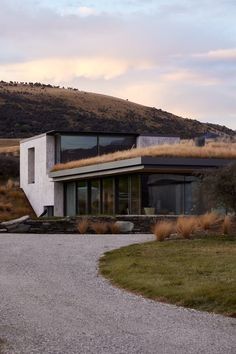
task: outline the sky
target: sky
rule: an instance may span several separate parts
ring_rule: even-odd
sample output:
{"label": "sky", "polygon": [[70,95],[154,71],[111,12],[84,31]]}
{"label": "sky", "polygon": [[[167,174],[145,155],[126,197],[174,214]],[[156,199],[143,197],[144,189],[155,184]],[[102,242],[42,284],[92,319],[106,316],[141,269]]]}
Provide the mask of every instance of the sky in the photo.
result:
{"label": "sky", "polygon": [[65,0],[0,0],[1,5],[0,16],[0,80],[49,83],[69,87],[75,87],[81,90],[107,94],[168,111],[181,116],[224,125],[236,130],[236,0]]}

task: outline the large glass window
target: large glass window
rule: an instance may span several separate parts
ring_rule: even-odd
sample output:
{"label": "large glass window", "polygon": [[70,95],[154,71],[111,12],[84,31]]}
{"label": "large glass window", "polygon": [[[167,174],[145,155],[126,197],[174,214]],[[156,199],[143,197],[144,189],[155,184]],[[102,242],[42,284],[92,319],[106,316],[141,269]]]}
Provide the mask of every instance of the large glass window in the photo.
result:
{"label": "large glass window", "polygon": [[99,136],[99,153],[100,155],[114,152],[119,151],[131,149],[132,147],[136,145],[136,138],[133,136]]}
{"label": "large glass window", "polygon": [[77,215],[86,215],[88,212],[88,185],[86,181],[80,181],[78,182],[77,183]]}
{"label": "large glass window", "polygon": [[68,216],[75,216],[76,214],[76,183],[74,182],[70,182],[65,184],[65,215]]}
{"label": "large glass window", "polygon": [[102,196],[103,210],[103,214],[109,215],[114,214],[114,207],[115,203],[114,196],[114,179],[112,178],[104,178],[103,181],[103,191]]}
{"label": "large glass window", "polygon": [[168,174],[151,174],[151,175],[142,175],[142,206],[144,214],[153,213],[153,214],[172,215],[178,215],[182,214],[193,215],[202,213],[205,209],[201,194],[199,179],[193,176],[189,176]]}
{"label": "large glass window", "polygon": [[121,216],[122,215],[130,214],[129,201],[129,194],[130,196],[129,189],[129,177],[125,176],[121,176],[123,177],[119,177],[118,190],[118,212]]}
{"label": "large glass window", "polygon": [[133,215],[139,215],[140,213],[140,206],[141,202],[140,197],[140,176],[138,175],[132,175],[130,178],[130,186],[131,190],[130,203],[130,209],[131,209],[130,213]]}
{"label": "large glass window", "polygon": [[61,138],[61,162],[65,162],[87,158],[95,156],[98,154],[97,147],[97,136],[83,135],[62,135]]}
{"label": "large glass window", "polygon": [[90,192],[91,198],[91,214],[94,215],[99,214],[100,212],[100,180],[92,180],[90,186],[91,184],[91,194]]}

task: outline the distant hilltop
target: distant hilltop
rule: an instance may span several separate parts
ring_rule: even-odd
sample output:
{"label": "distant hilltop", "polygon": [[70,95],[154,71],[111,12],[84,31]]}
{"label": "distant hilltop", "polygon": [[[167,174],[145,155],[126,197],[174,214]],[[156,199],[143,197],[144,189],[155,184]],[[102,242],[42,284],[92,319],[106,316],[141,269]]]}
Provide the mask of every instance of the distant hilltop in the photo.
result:
{"label": "distant hilltop", "polygon": [[206,123],[202,123],[196,120],[180,117],[168,112],[152,107],[148,107],[115,97],[93,93],[84,92],[74,88],[63,88],[49,84],[17,82],[9,82],[0,81],[0,138],[22,138],[31,136],[52,130],[92,131],[107,132],[154,133],[153,134],[180,136],[185,139],[191,138],[209,133],[214,133],[228,137],[236,135],[234,131],[224,126]]}

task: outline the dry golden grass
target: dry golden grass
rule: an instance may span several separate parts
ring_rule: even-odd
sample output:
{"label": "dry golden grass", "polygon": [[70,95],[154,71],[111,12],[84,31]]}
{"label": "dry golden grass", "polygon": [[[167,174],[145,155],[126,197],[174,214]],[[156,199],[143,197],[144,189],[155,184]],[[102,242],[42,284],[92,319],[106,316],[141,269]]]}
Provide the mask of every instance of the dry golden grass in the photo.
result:
{"label": "dry golden grass", "polygon": [[223,226],[222,224],[223,230],[223,234],[225,235],[229,235],[231,234],[232,226],[232,218],[228,215],[226,215],[223,221]]}
{"label": "dry golden grass", "polygon": [[25,215],[29,215],[32,217],[36,217],[28,201],[23,192],[19,187],[17,183],[10,179],[6,183],[0,182],[0,222],[18,218]]}
{"label": "dry golden grass", "polygon": [[76,226],[76,227],[80,234],[84,234],[88,231],[89,227],[89,222],[87,218],[83,218],[83,219],[77,221]]}
{"label": "dry golden grass", "polygon": [[220,220],[220,216],[216,213],[212,212],[211,213],[207,213],[199,217],[199,226],[205,231],[209,230],[212,226],[216,225]]}
{"label": "dry golden grass", "polygon": [[174,231],[175,226],[173,222],[171,221],[160,221],[153,226],[152,231],[153,232],[155,236],[157,241],[164,241],[164,239],[170,236]]}
{"label": "dry golden grass", "polygon": [[189,239],[193,233],[197,230],[198,224],[198,219],[195,217],[179,217],[177,221],[176,230],[177,228],[177,233],[185,239]]}
{"label": "dry golden grass", "polygon": [[110,234],[118,234],[120,233],[120,229],[119,225],[114,222],[110,222],[109,224],[108,222],[108,227],[110,232],[112,233]]}
{"label": "dry golden grass", "polygon": [[12,146],[10,147],[0,147],[0,154],[9,154],[18,155],[19,153],[19,146]]}
{"label": "dry golden grass", "polygon": [[200,158],[213,158],[232,159],[236,159],[236,144],[218,143],[217,148],[213,145],[209,145],[202,147],[191,146],[187,144],[163,145],[154,146],[143,148],[136,148],[129,150],[123,151],[119,151],[114,153],[98,156],[92,158],[73,161],[67,163],[55,165],[52,171],[55,171],[67,169],[71,169],[85,166],[128,159],[142,156],[143,157],[147,156],[152,157],[167,157]]}
{"label": "dry golden grass", "polygon": [[13,208],[13,206],[9,201],[8,203],[0,202],[0,212],[11,212]]}
{"label": "dry golden grass", "polygon": [[92,230],[97,234],[106,234],[108,232],[109,228],[109,226],[107,222],[94,222],[91,226]]}
{"label": "dry golden grass", "polygon": [[0,154],[9,154],[18,155],[20,150],[19,145],[19,139],[0,139]]}

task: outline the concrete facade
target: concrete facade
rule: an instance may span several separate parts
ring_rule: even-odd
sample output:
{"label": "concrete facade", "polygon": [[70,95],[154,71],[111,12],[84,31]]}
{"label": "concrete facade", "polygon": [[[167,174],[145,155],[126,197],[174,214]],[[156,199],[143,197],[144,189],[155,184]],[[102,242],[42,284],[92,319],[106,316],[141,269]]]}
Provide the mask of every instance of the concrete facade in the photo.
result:
{"label": "concrete facade", "polygon": [[[50,136],[46,134],[42,134],[33,138],[21,141],[20,148],[20,184],[36,214],[38,217],[44,210],[44,206],[54,206],[55,189],[59,191],[62,186],[55,186],[55,184],[49,176],[49,172],[55,163],[55,151],[54,136]],[[29,162],[29,157],[34,149],[34,159],[30,158]],[[34,178],[32,178],[32,170],[34,170]],[[32,161],[34,162],[34,166],[31,165]],[[29,175],[31,176],[29,181]]]}
{"label": "concrete facade", "polygon": [[155,136],[149,136],[141,135],[137,137],[137,147],[141,147],[139,148],[145,147],[157,145],[162,145],[166,144],[170,145],[175,144],[179,144],[180,142],[180,138],[178,137],[173,137]]}

